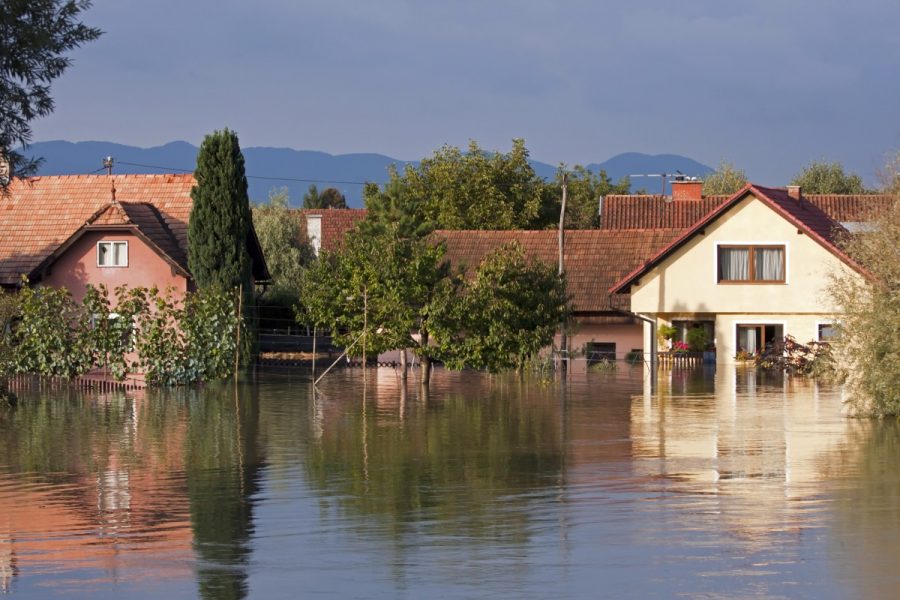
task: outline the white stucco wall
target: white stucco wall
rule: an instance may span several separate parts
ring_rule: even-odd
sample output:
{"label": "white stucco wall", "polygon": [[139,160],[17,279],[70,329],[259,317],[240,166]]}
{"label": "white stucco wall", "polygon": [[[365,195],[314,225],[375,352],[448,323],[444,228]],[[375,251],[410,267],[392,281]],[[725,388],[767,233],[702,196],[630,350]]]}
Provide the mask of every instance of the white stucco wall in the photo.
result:
{"label": "white stucco wall", "polygon": [[[750,194],[738,205],[647,274],[632,288],[631,307],[633,312],[655,317],[667,322],[677,319],[716,320],[717,361],[721,363],[732,362],[735,354],[735,324],[740,323],[760,323],[783,324],[785,335],[793,335],[800,343],[815,339],[817,323],[833,321],[835,308],[827,293],[831,273],[850,270],[845,263]],[[783,244],[786,252],[786,283],[719,284],[717,280],[718,246],[731,244]]]}

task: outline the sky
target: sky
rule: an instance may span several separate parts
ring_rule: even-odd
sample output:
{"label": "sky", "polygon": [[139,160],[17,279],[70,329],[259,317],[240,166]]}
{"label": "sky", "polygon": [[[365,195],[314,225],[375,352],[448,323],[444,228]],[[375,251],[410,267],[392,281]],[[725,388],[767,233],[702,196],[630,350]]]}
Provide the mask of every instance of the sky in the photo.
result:
{"label": "sky", "polygon": [[34,123],[34,140],[105,141],[148,147],[180,139],[198,145],[206,133],[226,126],[238,132],[242,146],[273,146],[333,153],[375,152],[408,161],[423,158],[445,143],[462,146],[474,139],[486,150],[509,150],[511,138],[524,137],[533,158],[550,163],[582,164],[601,162],[621,152],[676,153],[713,166],[724,160],[743,168],[754,183],[781,186],[812,160],[839,161],[871,183],[887,153],[900,149],[900,2],[889,0],[636,0],[621,2],[593,0],[96,0],[82,19],[106,31],[100,39],[72,52],[73,66],[52,86],[56,112]]}

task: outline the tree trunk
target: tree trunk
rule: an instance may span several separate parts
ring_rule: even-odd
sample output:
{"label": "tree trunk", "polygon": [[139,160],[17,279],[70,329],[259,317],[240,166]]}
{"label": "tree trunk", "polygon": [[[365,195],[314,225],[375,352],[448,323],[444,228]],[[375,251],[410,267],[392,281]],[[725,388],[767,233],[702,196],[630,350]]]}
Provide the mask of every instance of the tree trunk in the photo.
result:
{"label": "tree trunk", "polygon": [[404,382],[407,378],[407,371],[408,367],[407,356],[407,351],[404,347],[400,352],[400,358],[401,378]]}
{"label": "tree trunk", "polygon": [[432,367],[430,358],[427,353],[428,337],[427,331],[423,329],[421,332],[421,341],[420,339],[421,347],[425,350],[421,355],[421,384],[425,386],[429,385]]}

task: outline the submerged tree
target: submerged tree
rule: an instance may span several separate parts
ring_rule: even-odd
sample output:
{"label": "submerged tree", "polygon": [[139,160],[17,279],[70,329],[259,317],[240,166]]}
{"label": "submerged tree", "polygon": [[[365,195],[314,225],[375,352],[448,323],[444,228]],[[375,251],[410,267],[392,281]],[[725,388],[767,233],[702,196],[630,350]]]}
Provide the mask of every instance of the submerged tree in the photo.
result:
{"label": "submerged tree", "polygon": [[839,337],[835,344],[836,367],[845,384],[849,402],[855,413],[879,416],[900,415],[900,348],[896,335],[900,328],[900,202],[896,197],[891,209],[876,219],[872,228],[844,238],[845,251],[867,269],[869,275],[866,279],[848,272],[836,274],[832,283],[831,294],[842,314],[838,325]]}
{"label": "submerged tree", "polygon": [[456,295],[441,297],[444,301],[434,307],[435,334],[440,347],[440,357],[452,368],[472,367],[496,372],[512,369],[521,370],[527,361],[552,342],[554,334],[567,313],[568,300],[565,282],[551,265],[528,260],[521,244],[513,243],[499,248],[484,259]]}
{"label": "submerged tree", "polygon": [[0,153],[5,152],[11,166],[13,176],[31,175],[38,167],[38,161],[27,159],[13,149],[17,146],[28,146],[32,137],[31,123],[34,119],[49,115],[55,107],[50,92],[50,84],[64,73],[71,63],[66,53],[100,36],[102,32],[79,21],[80,14],[91,6],[90,0],[5,0],[0,11]]}

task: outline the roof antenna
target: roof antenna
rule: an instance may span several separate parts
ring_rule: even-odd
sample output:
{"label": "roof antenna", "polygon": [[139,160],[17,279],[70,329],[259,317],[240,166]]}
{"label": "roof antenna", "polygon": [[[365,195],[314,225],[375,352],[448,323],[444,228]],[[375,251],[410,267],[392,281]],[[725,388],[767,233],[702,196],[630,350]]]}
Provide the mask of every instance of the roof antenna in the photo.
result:
{"label": "roof antenna", "polygon": [[107,171],[107,175],[112,175],[112,171],[114,163],[114,159],[112,156],[108,156],[103,159],[103,166]]}

